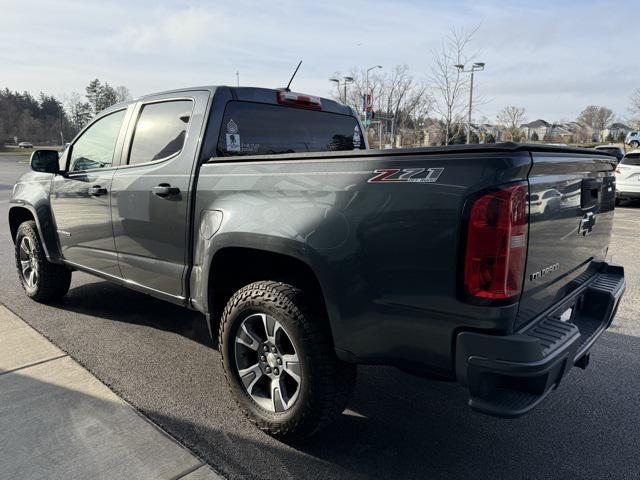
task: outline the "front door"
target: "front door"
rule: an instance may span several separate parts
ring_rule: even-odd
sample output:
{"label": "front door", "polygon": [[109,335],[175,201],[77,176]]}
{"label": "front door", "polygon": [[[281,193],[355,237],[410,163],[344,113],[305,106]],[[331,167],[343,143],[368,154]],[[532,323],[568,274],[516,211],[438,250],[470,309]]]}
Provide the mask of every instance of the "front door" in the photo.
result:
{"label": "front door", "polygon": [[112,200],[114,234],[120,269],[124,279],[181,301],[185,294],[183,290],[184,277],[188,260],[187,249],[190,192],[198,145],[208,100],[208,92],[190,92],[185,96],[160,95],[141,102],[134,113],[135,123],[125,143],[128,147],[123,153],[123,163],[113,177]]}
{"label": "front door", "polygon": [[122,109],[104,116],[87,128],[69,148],[66,154],[67,159],[65,172],[54,177],[51,193],[51,206],[56,225],[62,256],[68,262],[100,272],[120,277],[115,249],[111,219],[110,195],[112,180],[115,169],[113,164],[119,137],[127,109]]}

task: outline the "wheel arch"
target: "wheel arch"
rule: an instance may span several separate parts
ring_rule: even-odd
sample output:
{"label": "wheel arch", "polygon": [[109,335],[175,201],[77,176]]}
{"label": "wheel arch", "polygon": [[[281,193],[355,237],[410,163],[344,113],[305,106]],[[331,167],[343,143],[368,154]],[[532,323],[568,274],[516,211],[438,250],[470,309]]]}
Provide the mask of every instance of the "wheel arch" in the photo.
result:
{"label": "wheel arch", "polygon": [[212,255],[206,278],[207,284],[206,311],[210,330],[215,332],[215,327],[228,300],[242,286],[261,280],[274,280],[284,282],[303,289],[307,295],[307,299],[314,308],[319,308],[328,322],[335,345],[338,316],[329,290],[323,282],[318,267],[307,258],[290,253],[296,250],[287,249],[286,253],[279,249],[262,248],[255,246],[225,246],[219,249]]}
{"label": "wheel arch", "polygon": [[[41,224],[40,219],[35,209],[30,205],[25,204],[17,206],[12,206],[9,210],[8,215],[8,219],[12,241],[15,243],[17,232],[20,225],[26,221],[33,221],[36,223],[37,231],[43,246],[47,260],[54,261],[58,258],[57,251],[58,251],[56,237],[49,232],[45,232]],[[48,226],[49,220],[46,220]]]}

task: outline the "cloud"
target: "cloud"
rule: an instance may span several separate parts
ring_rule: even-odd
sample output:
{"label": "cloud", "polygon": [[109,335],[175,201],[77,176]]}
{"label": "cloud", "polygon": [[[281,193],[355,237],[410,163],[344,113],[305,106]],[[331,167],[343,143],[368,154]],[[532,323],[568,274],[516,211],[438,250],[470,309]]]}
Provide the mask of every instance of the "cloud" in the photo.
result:
{"label": "cloud", "polygon": [[125,48],[137,53],[166,54],[170,52],[179,54],[194,53],[197,49],[207,47],[212,48],[226,31],[224,18],[221,12],[201,7],[190,7],[183,10],[160,8],[144,16],[142,21],[138,18],[134,18],[126,24],[121,27],[105,42],[107,46],[117,50]]}

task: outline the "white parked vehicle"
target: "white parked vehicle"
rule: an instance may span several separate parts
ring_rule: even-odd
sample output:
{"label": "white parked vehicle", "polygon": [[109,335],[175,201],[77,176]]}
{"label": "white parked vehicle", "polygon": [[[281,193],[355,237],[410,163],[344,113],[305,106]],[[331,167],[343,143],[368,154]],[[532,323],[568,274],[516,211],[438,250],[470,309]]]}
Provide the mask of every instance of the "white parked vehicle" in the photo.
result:
{"label": "white parked vehicle", "polygon": [[560,205],[561,205],[562,195],[557,189],[550,189],[534,194],[530,194],[530,214],[540,214],[544,213],[546,214],[559,209]]}
{"label": "white parked vehicle", "polygon": [[616,177],[616,205],[621,200],[636,199],[640,199],[640,149],[628,152],[618,165],[615,173]]}
{"label": "white parked vehicle", "polygon": [[33,144],[29,142],[20,142],[18,145],[19,148],[33,148]]}
{"label": "white parked vehicle", "polygon": [[625,149],[622,147],[617,145],[613,145],[600,145],[593,148],[599,151],[608,153],[614,155],[617,159],[618,163],[625,155]]}
{"label": "white parked vehicle", "polygon": [[640,147],[640,130],[635,130],[637,131],[632,131],[627,134],[625,139],[625,143],[635,149],[636,148]]}

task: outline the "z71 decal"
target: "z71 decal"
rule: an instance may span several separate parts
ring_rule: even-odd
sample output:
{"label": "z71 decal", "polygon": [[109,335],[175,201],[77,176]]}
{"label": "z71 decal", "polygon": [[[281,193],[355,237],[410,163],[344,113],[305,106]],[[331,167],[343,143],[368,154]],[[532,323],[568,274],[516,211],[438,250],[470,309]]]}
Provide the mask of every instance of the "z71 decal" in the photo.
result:
{"label": "z71 decal", "polygon": [[368,180],[369,183],[395,183],[399,182],[420,183],[435,183],[444,171],[444,168],[431,168],[427,169],[423,168],[408,168],[404,169],[392,168],[386,168],[373,171],[376,175]]}

